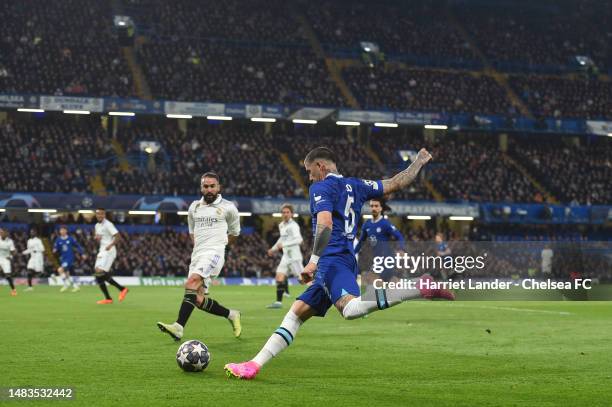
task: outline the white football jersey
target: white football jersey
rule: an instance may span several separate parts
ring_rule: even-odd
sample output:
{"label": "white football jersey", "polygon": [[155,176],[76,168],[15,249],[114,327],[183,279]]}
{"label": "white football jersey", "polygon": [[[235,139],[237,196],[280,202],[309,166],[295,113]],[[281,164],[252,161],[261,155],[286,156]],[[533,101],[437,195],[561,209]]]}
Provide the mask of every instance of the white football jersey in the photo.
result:
{"label": "white football jersey", "polygon": [[274,251],[278,249],[278,243],[282,244],[283,257],[293,260],[297,260],[302,258],[300,246],[303,240],[299,226],[292,218],[287,222],[281,222],[278,226],[280,235],[278,240],[273,247]]}
{"label": "white football jersey", "polygon": [[0,239],[0,258],[8,258],[11,256],[11,252],[16,250],[15,247],[13,240],[8,237],[4,239]]}
{"label": "white football jersey", "polygon": [[[96,223],[95,228],[95,235],[100,237],[100,251],[105,250],[107,246],[113,242],[113,236],[117,234],[118,231],[112,222],[111,223],[108,219],[104,219],[103,222]],[[116,246],[113,246],[111,250],[116,250]]]}
{"label": "white football jersey", "polygon": [[191,204],[188,211],[188,219],[189,233],[194,236],[194,245],[192,258],[199,257],[202,253],[212,250],[223,252],[228,242],[228,235],[238,236],[240,233],[240,222],[238,210],[234,204],[218,195],[217,199],[212,204],[207,204],[203,198]]}
{"label": "white football jersey", "polygon": [[29,254],[31,259],[38,262],[42,262],[43,260],[44,246],[40,238],[34,237],[27,240],[27,249],[22,254]]}

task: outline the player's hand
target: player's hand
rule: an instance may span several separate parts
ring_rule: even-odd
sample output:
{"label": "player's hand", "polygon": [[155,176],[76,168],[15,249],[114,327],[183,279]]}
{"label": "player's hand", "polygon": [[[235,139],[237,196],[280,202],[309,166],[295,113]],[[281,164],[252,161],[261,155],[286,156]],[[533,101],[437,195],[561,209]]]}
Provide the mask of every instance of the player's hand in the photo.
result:
{"label": "player's hand", "polygon": [[432,155],[424,148],[422,148],[418,153],[416,159],[422,163],[422,164],[426,164],[428,162],[432,159]]}
{"label": "player's hand", "polygon": [[106,251],[110,251],[112,249],[112,245],[108,245],[105,249]]}
{"label": "player's hand", "polygon": [[272,249],[268,249],[267,251],[267,255],[271,257],[274,255],[274,251]]}
{"label": "player's hand", "polygon": [[277,248],[280,250],[282,250],[283,246],[282,243],[279,242],[277,245]]}
{"label": "player's hand", "polygon": [[300,283],[302,284],[306,284],[310,282],[314,279],[314,273],[315,275],[317,269],[317,265],[313,263],[309,262],[304,268],[302,272],[301,273],[301,278]]}
{"label": "player's hand", "polygon": [[101,239],[101,235],[95,235],[95,239],[96,241],[100,241]]}
{"label": "player's hand", "polygon": [[86,254],[82,254],[84,255],[81,255],[81,260],[83,261],[87,260],[88,256]]}

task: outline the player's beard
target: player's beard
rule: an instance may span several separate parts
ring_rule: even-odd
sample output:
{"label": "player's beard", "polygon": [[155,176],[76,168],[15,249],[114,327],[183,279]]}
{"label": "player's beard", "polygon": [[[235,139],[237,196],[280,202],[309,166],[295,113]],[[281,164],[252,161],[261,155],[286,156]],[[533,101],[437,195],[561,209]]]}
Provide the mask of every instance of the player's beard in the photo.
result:
{"label": "player's beard", "polygon": [[216,194],[208,193],[204,195],[204,199],[207,204],[211,204],[212,203],[217,199],[218,194]]}

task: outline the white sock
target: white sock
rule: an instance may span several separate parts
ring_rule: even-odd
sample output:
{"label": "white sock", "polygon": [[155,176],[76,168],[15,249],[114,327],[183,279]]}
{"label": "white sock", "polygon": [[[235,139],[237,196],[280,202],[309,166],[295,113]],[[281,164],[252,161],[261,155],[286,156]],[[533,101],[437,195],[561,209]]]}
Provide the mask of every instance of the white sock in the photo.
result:
{"label": "white sock", "polygon": [[343,309],[342,314],[344,318],[349,320],[358,318],[378,310],[389,308],[411,299],[421,298],[421,293],[419,289],[374,289],[372,285],[366,288],[375,292],[371,294],[377,301],[368,301],[364,300],[360,297],[354,298],[347,303]]}
{"label": "white sock", "polygon": [[276,329],[259,353],[251,360],[255,361],[258,365],[262,366],[290,345],[295,337],[302,322],[294,312],[290,310],[285,316],[279,328]]}
{"label": "white sock", "polygon": [[233,321],[236,316],[237,316],[239,312],[235,310],[230,310],[227,320],[228,319]]}
{"label": "white sock", "polygon": [[74,286],[74,281],[72,276],[70,275],[66,277],[68,278],[67,279],[70,286]]}
{"label": "white sock", "polygon": [[64,276],[63,279],[63,285],[66,289],[67,288],[69,284],[68,277]]}

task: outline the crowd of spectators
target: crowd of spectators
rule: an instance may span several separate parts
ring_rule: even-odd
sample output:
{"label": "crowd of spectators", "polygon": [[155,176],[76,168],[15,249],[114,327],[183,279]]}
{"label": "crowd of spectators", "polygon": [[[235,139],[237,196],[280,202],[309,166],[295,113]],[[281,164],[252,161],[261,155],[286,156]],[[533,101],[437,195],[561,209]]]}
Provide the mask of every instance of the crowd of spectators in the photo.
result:
{"label": "crowd of spectators", "polygon": [[93,0],[27,0],[15,2],[0,2],[0,93],[35,93],[53,95],[133,96],[133,80],[129,69],[122,55],[116,36],[113,32],[112,15],[109,3]]}
{"label": "crowd of spectators", "polygon": [[372,42],[379,46],[381,51],[387,55],[419,57],[425,57],[430,63],[439,60],[448,60],[471,61],[477,59],[469,45],[462,38],[457,28],[448,22],[441,10],[445,8],[442,2],[421,1],[415,2],[389,2],[381,3],[345,1],[330,2],[318,0],[307,2],[302,10],[307,16],[319,39],[328,50],[359,50],[361,41]]}
{"label": "crowd of spectators", "polygon": [[516,92],[525,102],[536,116],[541,117],[568,118],[599,119],[612,118],[612,82],[603,82],[593,78],[581,78],[571,79],[559,77],[548,77],[531,75],[529,76],[511,76],[509,82]]}
{"label": "crowd of spectators", "polygon": [[532,140],[515,144],[513,153],[517,155],[532,173],[548,187],[553,195],[564,203],[573,204],[610,204],[612,200],[612,190],[611,186],[612,174],[612,146],[606,139],[594,144],[580,146],[573,144],[556,141],[536,140]]}
{"label": "crowd of spectators", "polygon": [[152,36],[158,38],[183,38],[188,39],[219,38],[236,42],[257,42],[302,44],[306,41],[301,27],[293,17],[287,2],[279,0],[251,0],[247,2],[239,0],[228,0],[221,2],[213,0],[186,0],[176,3],[171,3],[161,0],[127,0],[126,4],[135,17],[136,25],[146,27]]}
{"label": "crowd of spectators", "polygon": [[[412,200],[434,200],[436,190],[447,200],[483,202],[543,202],[541,191],[500,151],[498,138],[490,135],[455,133],[433,139],[425,139],[419,130],[389,129],[373,131],[368,135],[370,147],[366,147],[363,131],[332,125],[308,126],[277,122],[267,133],[264,125],[243,121],[219,122],[193,121],[182,131],[175,120],[121,125],[115,135],[127,154],[129,170],[122,166],[110,144],[109,136],[96,119],[64,120],[51,118],[40,120],[8,120],[0,125],[5,154],[0,157],[0,183],[3,192],[91,192],[91,177],[98,173],[107,192],[113,194],[162,195],[199,195],[200,176],[209,170],[220,174],[224,196],[282,198],[302,198],[309,181],[301,161],[312,148],[325,145],[337,153],[339,171],[344,174],[369,179],[380,179],[397,173],[410,163],[410,155],[426,146],[436,158],[410,187],[395,194],[391,199]],[[518,135],[509,138],[508,154],[518,162],[555,197],[567,204],[609,204],[612,200],[609,182],[612,177],[612,151],[607,139],[593,141],[585,138],[578,144],[557,138],[529,139]],[[285,153],[298,169],[303,182],[295,179],[280,159]],[[160,150],[153,155],[141,150],[142,141],[159,143]]]}
{"label": "crowd of spectators", "polygon": [[[497,144],[497,138],[488,136],[466,135],[459,134],[436,139],[433,143],[416,134],[397,134],[392,136],[373,138],[374,148],[395,171],[408,165],[410,161],[404,161],[399,151],[416,153],[421,147],[426,147],[432,154],[434,159],[423,171],[423,177],[430,181],[434,189],[441,193],[445,200],[458,201],[493,202],[535,202],[539,192],[517,169],[507,163]],[[399,198],[410,199],[410,195],[400,194]],[[422,192],[421,196],[426,199],[430,196]]]}
{"label": "crowd of spectators", "polygon": [[102,130],[93,120],[72,121],[64,120],[25,122],[8,120],[0,124],[0,135],[2,150],[0,157],[0,187],[6,192],[85,192],[90,188],[86,160],[100,158],[111,155],[110,148]]}
{"label": "crowd of spectators", "polygon": [[504,69],[526,71],[557,71],[568,66],[577,65],[575,56],[588,56],[601,68],[611,68],[609,22],[612,17],[612,8],[609,3],[595,0],[581,0],[563,3],[533,4],[529,6],[512,4],[504,6],[499,4],[485,6],[462,3],[453,10],[484,54],[500,68]]}
{"label": "crowd of spectators", "polygon": [[212,41],[205,41],[190,43],[178,39],[168,41],[145,44],[138,52],[150,86],[155,97],[183,101],[240,102],[340,106],[345,104],[340,92],[328,73],[324,61],[316,56],[309,47],[240,46]]}
{"label": "crowd of spectators", "polygon": [[[185,133],[172,125],[165,127],[148,126],[120,129],[118,136],[134,165],[132,173],[126,173],[115,167],[104,173],[104,182],[108,190],[114,193],[181,195],[199,195],[200,176],[207,171],[213,171],[220,175],[223,193],[230,196],[285,197],[303,196],[303,192],[298,186],[279,160],[272,137],[264,134],[263,126],[247,122],[225,122],[217,124],[200,123],[189,127]],[[139,149],[139,141],[157,141],[162,145],[153,170],[149,165],[150,157]],[[144,164],[139,167],[138,160]]]}
{"label": "crowd of spectators", "polygon": [[343,71],[344,78],[362,106],[366,108],[399,110],[404,111],[409,110],[458,113],[504,114],[512,114],[514,110],[508,98],[505,90],[490,76],[458,71],[438,71],[426,70],[386,68],[350,67]]}

